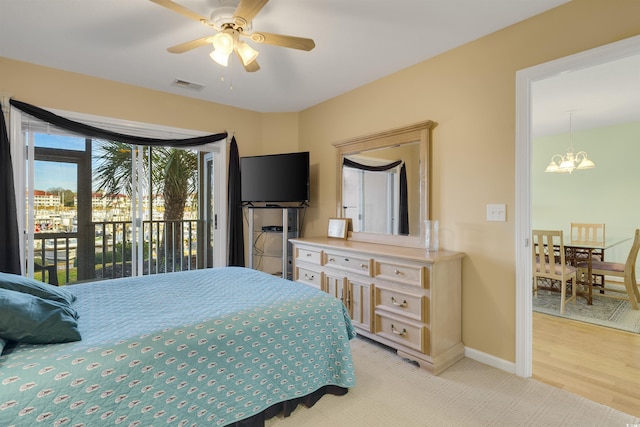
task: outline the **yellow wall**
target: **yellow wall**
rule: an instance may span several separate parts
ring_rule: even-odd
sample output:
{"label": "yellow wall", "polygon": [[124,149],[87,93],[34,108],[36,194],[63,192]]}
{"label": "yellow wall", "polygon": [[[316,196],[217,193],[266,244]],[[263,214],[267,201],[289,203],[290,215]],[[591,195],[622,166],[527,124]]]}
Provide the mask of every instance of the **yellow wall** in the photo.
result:
{"label": "yellow wall", "polygon": [[[432,217],[441,220],[441,246],[468,254],[463,263],[463,340],[466,346],[511,361],[515,359],[515,265],[514,254],[515,147],[515,74],[517,70],[640,34],[640,0],[574,0],[567,4],[338,97],[298,113],[263,114],[0,58],[0,90],[22,101],[40,106],[216,133],[225,130],[234,131],[241,155],[310,150],[312,198],[305,220],[305,236],[326,234],[327,219],[336,215],[335,151],[330,143],[426,120],[437,121],[432,140]],[[487,203],[507,203],[507,223],[485,222]]]}
{"label": "yellow wall", "polygon": [[228,131],[236,136],[241,156],[260,154],[266,152],[282,152],[297,151],[298,139],[298,113],[264,114],[129,85],[12,60],[0,56],[0,91],[22,101],[47,109],[57,109],[128,120],[213,133]]}
{"label": "yellow wall", "polygon": [[299,135],[299,129],[298,125],[299,117],[299,113],[268,113],[263,115],[263,144],[261,153],[275,154],[279,153],[294,152],[298,151]]}
{"label": "yellow wall", "polygon": [[[515,361],[515,238],[514,233],[515,169],[515,74],[517,70],[640,34],[640,0],[573,0],[567,4],[313,107],[300,113],[300,148],[312,150],[312,161],[320,165],[322,180],[313,187],[312,207],[306,217],[305,235],[319,235],[326,232],[326,219],[335,214],[335,156],[332,142],[427,120],[437,123],[432,135],[432,217],[440,220],[442,247],[466,252],[463,264],[463,341],[466,346],[511,361]],[[507,203],[507,223],[486,222],[486,205],[490,203]]]}

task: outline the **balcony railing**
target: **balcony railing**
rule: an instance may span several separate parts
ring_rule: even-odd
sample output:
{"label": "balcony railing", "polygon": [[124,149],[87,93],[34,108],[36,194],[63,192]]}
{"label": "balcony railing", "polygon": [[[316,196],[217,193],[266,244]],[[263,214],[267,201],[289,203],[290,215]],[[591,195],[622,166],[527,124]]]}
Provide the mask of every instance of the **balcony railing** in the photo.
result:
{"label": "balcony railing", "polygon": [[[34,254],[35,272],[36,278],[51,283],[56,283],[52,277],[53,271],[57,271],[57,282],[62,283],[68,283],[75,280],[74,267],[71,260],[75,260],[77,253],[77,233],[54,232],[50,233],[46,232],[34,233]],[[45,278],[45,270],[49,271],[50,278]],[[44,268],[54,266],[55,270]]]}
{"label": "balcony railing", "polygon": [[96,222],[89,224],[87,235],[81,235],[82,231],[69,233],[51,233],[43,232],[34,234],[34,260],[36,264],[36,278],[44,280],[43,272],[37,272],[45,266],[49,271],[54,264],[58,273],[58,283],[63,284],[79,281],[94,280],[131,276],[141,262],[143,275],[203,268],[210,265],[209,256],[211,247],[205,236],[206,224],[201,220],[185,220],[183,221],[142,221],[141,233],[143,237],[143,247],[134,244],[133,237],[134,225],[130,222],[121,221],[111,222]]}

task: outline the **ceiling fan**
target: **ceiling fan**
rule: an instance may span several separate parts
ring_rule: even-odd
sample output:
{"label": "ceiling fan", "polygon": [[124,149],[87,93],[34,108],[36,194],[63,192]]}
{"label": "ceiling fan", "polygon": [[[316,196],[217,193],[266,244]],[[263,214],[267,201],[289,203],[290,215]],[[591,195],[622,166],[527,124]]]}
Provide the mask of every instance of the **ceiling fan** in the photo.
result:
{"label": "ceiling fan", "polygon": [[245,37],[256,43],[264,43],[283,47],[309,51],[315,47],[315,43],[312,39],[260,32],[251,32],[252,21],[269,0],[217,0],[220,5],[213,10],[209,19],[171,0],[150,0],[153,2],[168,9],[213,28],[217,31],[216,35],[203,37],[167,48],[170,53],[182,53],[209,44],[213,44],[214,50],[211,54],[212,59],[221,65],[227,66],[230,54],[234,51],[241,61],[246,71],[253,72],[261,69],[256,60],[258,52],[239,38]]}

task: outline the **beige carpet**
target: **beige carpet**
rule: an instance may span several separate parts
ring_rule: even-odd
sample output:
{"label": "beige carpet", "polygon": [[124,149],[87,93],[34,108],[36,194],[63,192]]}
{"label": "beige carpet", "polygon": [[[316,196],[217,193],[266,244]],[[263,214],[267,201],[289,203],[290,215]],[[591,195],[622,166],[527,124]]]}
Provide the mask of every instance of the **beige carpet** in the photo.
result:
{"label": "beige carpet", "polygon": [[363,338],[355,338],[352,342],[357,384],[347,395],[340,397],[325,395],[311,410],[300,405],[289,418],[277,417],[267,421],[266,425],[270,427],[333,427],[462,426],[581,426],[612,426],[639,425],[640,419],[567,392],[531,379],[524,379],[466,358],[451,367],[439,376],[433,376],[415,365],[396,356],[394,352]]}

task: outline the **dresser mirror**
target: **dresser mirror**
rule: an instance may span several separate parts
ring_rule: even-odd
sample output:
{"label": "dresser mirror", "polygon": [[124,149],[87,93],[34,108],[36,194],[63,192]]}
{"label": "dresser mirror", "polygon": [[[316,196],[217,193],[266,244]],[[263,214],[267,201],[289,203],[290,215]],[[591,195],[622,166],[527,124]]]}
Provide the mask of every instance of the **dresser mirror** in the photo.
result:
{"label": "dresser mirror", "polygon": [[429,153],[430,132],[434,125],[433,121],[426,121],[404,127],[351,139],[333,144],[337,152],[337,217],[350,219],[352,229],[348,237],[353,240],[416,247],[424,247],[424,220],[429,219],[429,176],[430,172]]}

